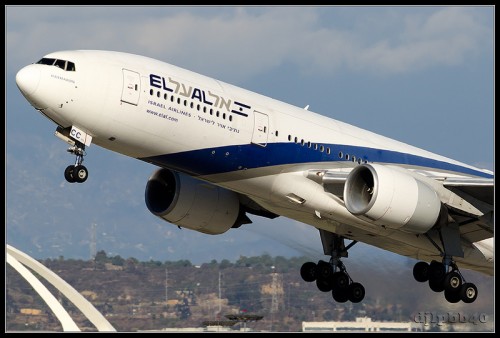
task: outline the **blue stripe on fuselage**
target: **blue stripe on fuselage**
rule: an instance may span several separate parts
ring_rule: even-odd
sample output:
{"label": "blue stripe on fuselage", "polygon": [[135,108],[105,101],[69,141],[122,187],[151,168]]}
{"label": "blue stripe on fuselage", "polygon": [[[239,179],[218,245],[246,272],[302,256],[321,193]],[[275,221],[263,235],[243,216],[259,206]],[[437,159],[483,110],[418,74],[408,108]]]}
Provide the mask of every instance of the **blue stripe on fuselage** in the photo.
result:
{"label": "blue stripe on fuselage", "polygon": [[[325,145],[325,150],[328,146],[331,151],[329,155],[326,151],[315,150],[313,146],[309,148],[307,144],[303,145],[294,143],[270,143],[263,147],[253,144],[227,146],[201,149],[177,153],[154,156],[140,159],[162,167],[168,167],[172,169],[197,175],[210,175],[237,171],[241,170],[280,165],[326,162],[350,162],[353,156],[367,162],[399,164],[451,171],[487,178],[494,178],[491,174],[446,162],[400,152],[347,145]],[[349,160],[345,159],[345,154],[349,154]],[[340,158],[339,152],[344,156]]]}

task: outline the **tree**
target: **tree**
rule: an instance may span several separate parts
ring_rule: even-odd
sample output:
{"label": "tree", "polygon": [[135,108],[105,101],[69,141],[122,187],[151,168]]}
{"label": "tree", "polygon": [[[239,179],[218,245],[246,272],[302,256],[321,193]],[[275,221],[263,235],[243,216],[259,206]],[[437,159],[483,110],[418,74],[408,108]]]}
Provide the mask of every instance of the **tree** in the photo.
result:
{"label": "tree", "polygon": [[139,263],[139,261],[135,258],[128,258],[125,263],[125,270],[131,272],[137,271],[136,270]]}
{"label": "tree", "polygon": [[222,269],[230,268],[232,265],[232,264],[229,260],[225,259],[223,259],[219,265],[219,267],[222,271]]}
{"label": "tree", "polygon": [[97,252],[96,255],[94,259],[96,263],[104,263],[108,262],[108,258],[106,252],[103,250],[101,250]]}
{"label": "tree", "polygon": [[125,261],[120,255],[118,255],[114,256],[111,260],[111,263],[114,265],[119,266],[123,266]]}

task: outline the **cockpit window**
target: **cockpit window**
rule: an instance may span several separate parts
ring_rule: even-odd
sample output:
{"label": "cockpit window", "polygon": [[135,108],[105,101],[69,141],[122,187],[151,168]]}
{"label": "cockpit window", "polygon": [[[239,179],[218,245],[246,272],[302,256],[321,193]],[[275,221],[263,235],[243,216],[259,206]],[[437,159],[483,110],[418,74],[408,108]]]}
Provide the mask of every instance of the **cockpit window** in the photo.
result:
{"label": "cockpit window", "polygon": [[62,60],[56,60],[54,64],[56,66],[62,69],[65,69],[66,61]]}
{"label": "cockpit window", "polygon": [[68,61],[59,59],[47,58],[43,58],[36,63],[38,64],[51,65],[56,66],[64,70],[69,71],[74,71],[76,70],[75,65],[73,62]]}
{"label": "cockpit window", "polygon": [[53,65],[56,60],[57,59],[46,58],[42,58],[41,60],[36,63],[38,64]]}

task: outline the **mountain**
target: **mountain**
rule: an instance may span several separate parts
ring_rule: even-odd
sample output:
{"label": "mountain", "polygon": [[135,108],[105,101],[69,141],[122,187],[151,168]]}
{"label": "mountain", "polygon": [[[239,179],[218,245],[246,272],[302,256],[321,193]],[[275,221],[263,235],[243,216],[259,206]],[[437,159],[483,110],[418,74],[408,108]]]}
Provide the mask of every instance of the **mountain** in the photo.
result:
{"label": "mountain", "polygon": [[[230,264],[227,260],[195,266],[184,260],[174,262],[140,261],[107,256],[103,251],[99,251],[95,260],[48,259],[41,262],[78,290],[106,317],[117,331],[124,332],[179,327],[201,327],[205,321],[227,321],[227,315],[242,317],[246,314],[263,320],[249,322],[248,326],[257,331],[300,332],[302,321],[347,321],[366,316],[375,321],[403,321],[424,324],[425,330],[448,329],[451,322],[453,331],[491,331],[494,326],[493,315],[493,279],[483,276],[477,280],[480,291],[478,299],[472,304],[448,304],[442,294],[438,296],[425,285],[420,285],[397,266],[387,264],[382,270],[353,269],[352,277],[364,282],[367,293],[362,303],[339,303],[334,301],[330,293],[317,290],[316,283],[303,282],[298,271],[306,259],[302,257],[287,258],[265,255],[254,257],[243,257]],[[6,331],[62,331],[61,326],[50,310],[17,272],[9,266],[6,270]],[[86,331],[96,330],[65,298],[59,295],[60,303],[70,311],[78,326]],[[457,322],[459,313],[462,322],[467,319],[466,323]],[[467,322],[472,319],[477,322]]]}

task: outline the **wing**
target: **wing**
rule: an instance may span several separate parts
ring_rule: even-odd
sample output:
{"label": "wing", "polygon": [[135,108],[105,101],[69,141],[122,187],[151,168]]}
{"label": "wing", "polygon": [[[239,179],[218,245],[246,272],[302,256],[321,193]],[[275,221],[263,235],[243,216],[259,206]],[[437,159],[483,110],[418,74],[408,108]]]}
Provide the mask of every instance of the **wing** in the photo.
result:
{"label": "wing", "polygon": [[477,218],[465,217],[461,215],[459,210],[452,210],[460,227],[460,234],[466,239],[471,242],[476,242],[494,236],[494,225],[493,221],[494,217],[494,184],[493,180],[467,179],[448,179],[443,181],[443,185],[452,192],[476,206],[483,211],[483,215]]}
{"label": "wing", "polygon": [[478,200],[493,206],[494,200],[494,183],[492,179],[448,179],[443,181],[443,185],[447,187],[459,195],[466,197],[472,197]]}
{"label": "wing", "polygon": [[420,171],[418,173],[441,184],[444,189],[449,190],[453,194],[478,209],[480,213],[475,215],[471,215],[461,207],[461,203],[444,203],[448,208],[450,213],[459,225],[461,237],[472,243],[480,241],[494,236],[494,225],[493,221],[494,217],[494,180],[486,178],[455,176],[449,176],[430,174]]}
{"label": "wing", "polygon": [[[436,190],[442,201],[459,226],[461,237],[471,243],[477,242],[488,238],[492,238],[494,233],[493,219],[494,213],[494,180],[481,178],[456,176],[452,177],[420,170],[411,170],[403,168],[398,168],[391,166],[391,168],[404,172],[429,185]],[[327,191],[344,200],[344,187],[350,171],[343,169],[311,169],[306,172],[305,176],[314,181],[323,185]]]}

